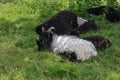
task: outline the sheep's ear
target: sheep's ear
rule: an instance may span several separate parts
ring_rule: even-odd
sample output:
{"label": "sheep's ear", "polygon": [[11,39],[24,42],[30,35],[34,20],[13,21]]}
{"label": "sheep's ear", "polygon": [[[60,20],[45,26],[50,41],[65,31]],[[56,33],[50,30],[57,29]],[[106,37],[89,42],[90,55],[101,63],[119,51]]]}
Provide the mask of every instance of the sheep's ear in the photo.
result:
{"label": "sheep's ear", "polygon": [[42,32],[45,32],[45,28],[43,26],[42,28]]}

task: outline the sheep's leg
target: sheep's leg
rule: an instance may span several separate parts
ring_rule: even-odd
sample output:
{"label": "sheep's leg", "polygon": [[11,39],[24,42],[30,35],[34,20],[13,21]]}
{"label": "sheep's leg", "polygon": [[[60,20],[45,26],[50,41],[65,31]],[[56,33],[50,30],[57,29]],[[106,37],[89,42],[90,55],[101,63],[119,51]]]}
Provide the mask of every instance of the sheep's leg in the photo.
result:
{"label": "sheep's leg", "polygon": [[70,52],[69,60],[74,62],[75,61],[77,60],[77,57],[75,53],[73,51],[71,54]]}

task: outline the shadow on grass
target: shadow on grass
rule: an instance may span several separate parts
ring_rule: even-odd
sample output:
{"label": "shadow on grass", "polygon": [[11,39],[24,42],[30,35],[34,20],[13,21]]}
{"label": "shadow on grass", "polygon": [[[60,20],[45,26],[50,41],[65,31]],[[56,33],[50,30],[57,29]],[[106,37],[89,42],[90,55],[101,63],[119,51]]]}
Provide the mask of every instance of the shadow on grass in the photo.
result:
{"label": "shadow on grass", "polygon": [[[16,47],[27,48],[33,48],[31,47],[35,46],[35,39],[37,35],[35,32],[35,30],[34,30],[38,21],[34,19],[28,18],[26,18],[22,17],[15,21],[11,21],[3,18],[0,19],[0,34],[1,40],[0,42],[10,41],[10,39],[13,43],[15,40],[15,45]],[[6,39],[8,40],[5,40]]]}

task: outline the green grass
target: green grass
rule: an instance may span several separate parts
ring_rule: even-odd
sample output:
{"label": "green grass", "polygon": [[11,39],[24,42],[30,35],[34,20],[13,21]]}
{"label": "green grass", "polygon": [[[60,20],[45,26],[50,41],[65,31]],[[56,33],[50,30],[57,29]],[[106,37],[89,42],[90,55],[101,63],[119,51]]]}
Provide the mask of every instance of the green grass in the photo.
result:
{"label": "green grass", "polygon": [[[49,9],[46,9],[48,7],[42,7],[47,10],[45,11],[41,8],[41,12],[38,6],[34,5],[33,6],[34,0],[26,0],[26,3],[22,3],[17,0],[14,0],[14,2],[11,1],[6,3],[7,4],[0,3],[0,80],[120,80],[120,30],[120,23],[111,23],[106,20],[103,15],[101,16],[91,16],[90,18],[95,20],[97,25],[99,25],[100,30],[98,31],[91,31],[87,33],[81,35],[82,37],[85,36],[99,35],[103,36],[107,38],[113,43],[112,47],[109,48],[103,51],[98,51],[98,55],[96,58],[92,58],[83,62],[78,63],[76,62],[70,62],[67,60],[62,59],[61,57],[50,52],[46,51],[41,51],[39,52],[35,43],[35,38],[39,37],[38,36],[35,32],[34,30],[37,25],[41,23],[49,17],[53,15],[60,10],[67,9],[68,9],[68,6],[62,6],[61,8],[56,9],[55,7],[53,10],[48,8]],[[53,0],[56,1],[58,0]]]}

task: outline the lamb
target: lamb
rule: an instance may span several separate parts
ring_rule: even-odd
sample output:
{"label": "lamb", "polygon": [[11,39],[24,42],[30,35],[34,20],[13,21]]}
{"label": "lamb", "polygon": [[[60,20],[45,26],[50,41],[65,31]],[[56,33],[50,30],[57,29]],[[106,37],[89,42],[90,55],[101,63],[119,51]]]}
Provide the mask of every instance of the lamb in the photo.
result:
{"label": "lamb", "polygon": [[[87,20],[80,17],[77,17],[78,27],[74,29],[73,29],[71,33],[77,35],[78,34],[86,33],[87,32],[91,30],[98,30],[98,28],[94,21],[95,20]],[[75,34],[75,33],[76,33],[77,34]]]}
{"label": "lamb", "polygon": [[97,49],[103,50],[111,46],[112,46],[112,45],[111,41],[101,36],[95,35],[97,36],[85,37],[83,39],[90,41],[94,44]]}
{"label": "lamb", "polygon": [[65,35],[58,35],[53,33],[52,30],[56,28],[52,27],[47,31],[45,31],[46,36],[45,34],[44,36],[48,37],[46,41],[45,39],[46,42],[42,41],[45,46],[46,43],[49,48],[50,46],[50,48],[54,53],[58,54],[62,54],[66,53],[71,55],[75,55],[72,57],[71,56],[71,60],[82,61],[86,60],[87,59],[88,59],[93,56],[97,56],[97,52],[95,47],[94,44],[93,44],[90,42],[83,39],[81,39],[75,36]]}

